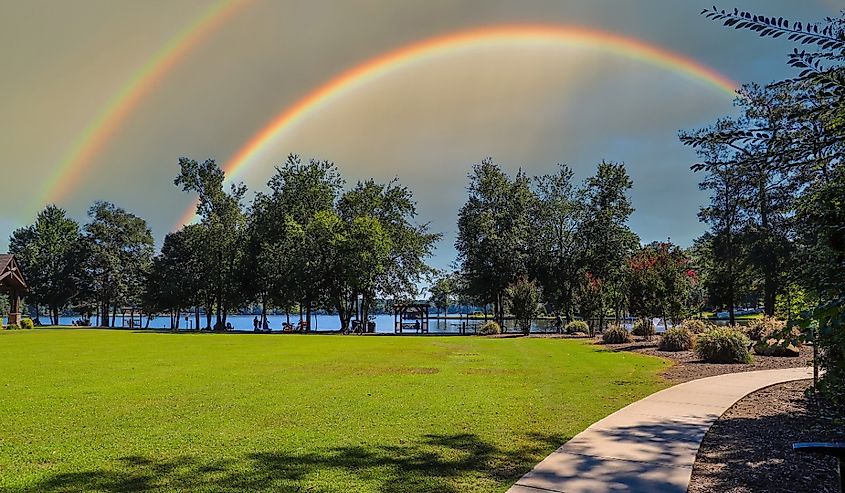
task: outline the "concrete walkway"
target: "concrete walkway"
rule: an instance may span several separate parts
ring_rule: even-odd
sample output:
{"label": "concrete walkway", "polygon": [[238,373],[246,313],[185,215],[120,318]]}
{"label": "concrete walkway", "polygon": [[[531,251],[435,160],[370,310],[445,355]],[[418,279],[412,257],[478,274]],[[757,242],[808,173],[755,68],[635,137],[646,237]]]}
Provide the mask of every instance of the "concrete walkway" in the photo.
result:
{"label": "concrete walkway", "polygon": [[509,489],[507,493],[531,493],[554,492],[570,493],[633,492],[686,492],[698,448],[710,426],[733,404],[749,393],[774,384],[813,377],[811,368],[795,368],[727,374],[691,381],[657,392],[618,411],[595,423],[577,435],[541,462]]}

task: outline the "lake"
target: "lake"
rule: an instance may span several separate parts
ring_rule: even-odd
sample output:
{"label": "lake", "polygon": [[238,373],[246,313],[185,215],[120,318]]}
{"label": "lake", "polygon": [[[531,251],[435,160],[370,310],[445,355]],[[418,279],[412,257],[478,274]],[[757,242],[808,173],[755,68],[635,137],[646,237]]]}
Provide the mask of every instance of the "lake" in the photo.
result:
{"label": "lake", "polygon": [[[473,326],[479,326],[484,323],[484,319],[448,319],[431,319],[428,330],[432,333],[459,333],[461,324],[468,324],[471,333]],[[313,329],[320,331],[338,331],[340,325],[338,317],[334,315],[321,314],[312,316]],[[253,332],[253,321],[254,315],[228,315],[227,322],[232,324],[235,331]],[[375,315],[376,333],[394,333],[394,317],[390,314]],[[541,319],[533,321],[531,332],[554,332],[554,320]],[[283,315],[268,315],[269,326],[274,333],[282,330],[282,324],[287,318]],[[153,318],[149,324],[149,328],[162,329],[170,329],[170,318],[165,316]],[[191,314],[186,326],[184,315],[180,323],[180,329],[194,329],[194,318]],[[70,325],[79,317],[60,317],[60,325]],[[505,320],[505,326],[508,331],[516,331],[514,320]],[[291,323],[295,325],[300,320],[298,315],[291,314],[290,319]],[[118,315],[116,322],[117,327],[125,326]],[[662,324],[657,324],[657,332],[663,332],[664,328]],[[626,328],[631,329],[631,323],[625,323]],[[204,326],[205,320],[203,315],[201,322]],[[406,323],[413,323],[413,320],[406,320]],[[128,316],[125,323],[128,325]]]}

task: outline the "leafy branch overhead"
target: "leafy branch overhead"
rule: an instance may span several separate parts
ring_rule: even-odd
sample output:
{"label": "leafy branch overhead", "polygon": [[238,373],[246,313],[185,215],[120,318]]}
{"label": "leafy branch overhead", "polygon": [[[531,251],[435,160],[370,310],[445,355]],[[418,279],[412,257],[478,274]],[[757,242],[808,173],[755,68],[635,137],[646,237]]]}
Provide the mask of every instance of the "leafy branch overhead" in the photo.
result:
{"label": "leafy branch overhead", "polygon": [[815,45],[824,51],[810,52],[796,48],[789,55],[789,65],[800,70],[798,78],[789,81],[803,80],[809,78],[825,79],[823,87],[829,91],[841,86],[842,74],[835,69],[830,69],[823,66],[821,60],[832,60],[841,59],[845,53],[845,30],[841,19],[826,18],[827,24],[820,28],[818,24],[792,22],[782,17],[767,17],[736,9],[730,10],[721,10],[714,6],[712,8],[702,10],[701,14],[709,19],[722,22],[724,26],[740,29],[746,29],[756,32],[762,37],[780,38],[784,36],[789,40],[804,45]]}

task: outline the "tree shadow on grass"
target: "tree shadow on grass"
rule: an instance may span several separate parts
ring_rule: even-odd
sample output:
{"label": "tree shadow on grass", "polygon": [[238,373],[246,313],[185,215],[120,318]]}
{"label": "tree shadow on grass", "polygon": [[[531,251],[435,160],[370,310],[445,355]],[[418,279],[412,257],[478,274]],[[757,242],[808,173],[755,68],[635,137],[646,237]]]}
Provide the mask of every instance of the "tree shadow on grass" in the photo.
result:
{"label": "tree shadow on grass", "polygon": [[[109,492],[130,492],[159,490],[224,492],[233,491],[353,491],[356,485],[384,493],[453,493],[476,490],[493,491],[502,490],[532,468],[538,460],[565,441],[563,436],[526,435],[518,448],[506,450],[483,440],[473,434],[452,434],[448,435],[428,435],[416,444],[381,445],[337,447],[302,453],[275,451],[254,452],[239,458],[213,461],[185,455],[168,459],[134,456],[121,457],[119,467],[55,474],[30,487],[8,490],[12,493],[104,491]],[[338,477],[349,484],[338,484]]]}

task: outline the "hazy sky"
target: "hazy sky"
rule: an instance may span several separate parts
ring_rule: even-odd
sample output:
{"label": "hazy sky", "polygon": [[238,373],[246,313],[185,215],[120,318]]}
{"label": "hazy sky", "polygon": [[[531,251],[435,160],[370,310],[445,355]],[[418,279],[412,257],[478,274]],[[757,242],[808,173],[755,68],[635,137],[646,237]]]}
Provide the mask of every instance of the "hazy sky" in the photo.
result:
{"label": "hazy sky", "polygon": [[[662,67],[587,46],[499,44],[433,57],[367,81],[313,111],[266,147],[240,177],[252,190],[263,189],[274,168],[289,152],[336,162],[350,184],[366,176],[388,181],[394,175],[415,191],[421,220],[445,235],[433,264],[445,268],[453,259],[456,212],[465,199],[466,176],[472,165],[488,155],[511,172],[521,167],[531,174],[550,173],[558,162],[570,164],[579,180],[590,174],[601,159],[625,162],[634,181],[632,226],[645,242],[668,237],[685,246],[703,230],[695,214],[707,197],[697,189],[698,177],[689,171],[695,155],[677,142],[677,130],[701,127],[732,111],[730,97],[711,86]],[[110,200],[148,220],[159,244],[193,199],[172,185],[180,155],[224,163],[278,113],[339,73],[407,44],[456,31],[495,25],[537,23],[591,28],[637,39],[693,59],[738,82],[767,82],[793,73],[785,65],[789,44],[726,29],[698,14],[714,0],[616,1],[478,1],[432,0],[306,1],[252,0],[215,26],[162,74],[84,165],[58,203],[81,222],[94,199]],[[11,230],[33,222],[45,180],[53,176],[76,141],[116,96],[171,40],[209,10],[211,2],[166,0],[130,1],[110,0],[40,1],[0,0],[0,109],[0,169],[3,179],[0,213],[0,252],[6,248]],[[735,2],[718,7],[737,7],[795,20],[816,21],[845,7],[845,2],[832,0]]]}

